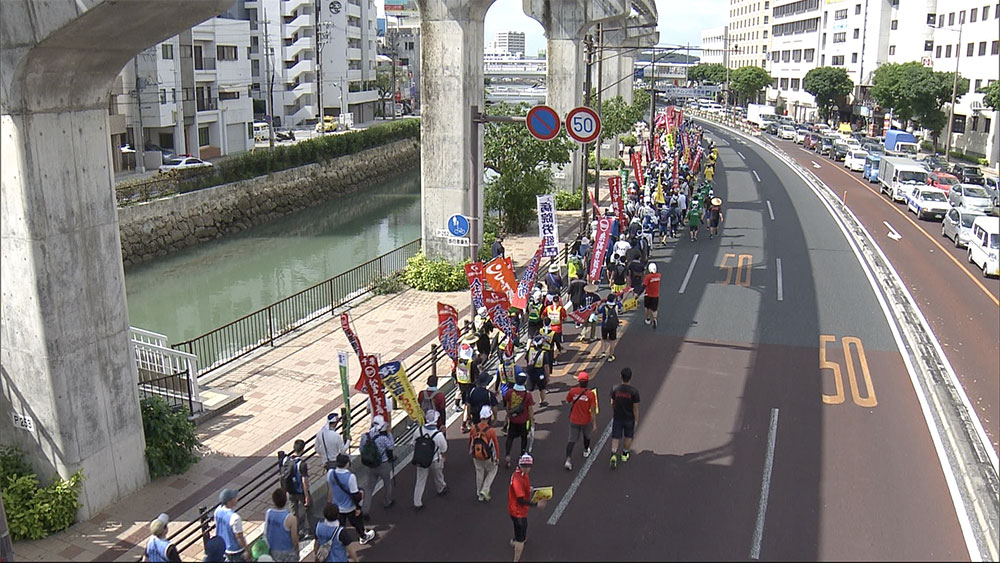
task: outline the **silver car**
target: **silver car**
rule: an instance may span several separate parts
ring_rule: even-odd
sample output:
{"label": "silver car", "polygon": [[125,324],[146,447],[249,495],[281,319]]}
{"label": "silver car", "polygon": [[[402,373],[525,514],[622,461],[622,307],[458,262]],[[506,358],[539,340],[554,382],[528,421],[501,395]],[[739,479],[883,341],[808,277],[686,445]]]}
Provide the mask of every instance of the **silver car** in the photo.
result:
{"label": "silver car", "polygon": [[960,184],[952,187],[949,191],[948,200],[951,205],[957,208],[961,208],[978,211],[984,213],[993,207],[990,195],[982,186],[967,184]]}
{"label": "silver car", "polygon": [[953,240],[956,247],[966,247],[972,235],[972,226],[975,219],[984,214],[977,211],[973,211],[962,209],[952,208],[945,216],[942,222],[942,236]]}

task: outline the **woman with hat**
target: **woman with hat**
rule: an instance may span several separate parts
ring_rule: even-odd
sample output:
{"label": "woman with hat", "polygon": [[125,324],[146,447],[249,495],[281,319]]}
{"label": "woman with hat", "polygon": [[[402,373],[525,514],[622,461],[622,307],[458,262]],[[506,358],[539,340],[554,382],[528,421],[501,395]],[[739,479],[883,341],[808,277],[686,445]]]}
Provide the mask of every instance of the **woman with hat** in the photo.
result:
{"label": "woman with hat", "polygon": [[558,263],[553,262],[549,267],[548,272],[545,278],[546,290],[547,294],[556,296],[560,295],[563,285],[563,281],[559,274],[560,270]]}
{"label": "woman with hat", "polygon": [[718,232],[719,225],[724,219],[723,215],[721,211],[722,200],[717,197],[713,197],[710,201],[710,205],[708,210],[709,214],[709,233],[710,239],[717,235],[719,231]]}
{"label": "woman with hat", "polygon": [[169,520],[168,515],[164,513],[150,523],[149,528],[151,535],[147,541],[144,553],[143,561],[152,562],[181,562],[179,554],[176,548],[166,537]]}

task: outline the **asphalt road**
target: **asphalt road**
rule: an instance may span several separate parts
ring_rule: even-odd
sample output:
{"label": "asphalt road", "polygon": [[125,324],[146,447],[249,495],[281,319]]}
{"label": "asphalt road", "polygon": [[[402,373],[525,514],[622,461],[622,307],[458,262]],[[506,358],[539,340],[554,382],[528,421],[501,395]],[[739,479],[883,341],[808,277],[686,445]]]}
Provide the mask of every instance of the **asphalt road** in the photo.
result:
{"label": "asphalt road", "polygon": [[[875,238],[907,286],[926,317],[979,417],[995,451],[1000,452],[1000,304],[1000,278],[984,278],[981,271],[967,261],[967,250],[956,248],[953,242],[940,234],[941,221],[919,220],[901,204],[894,203],[879,193],[879,184],[866,182],[859,173],[848,171],[842,163],[829,160],[790,142],[769,138],[779,147],[801,164],[809,168],[837,193],[846,194],[848,205]],[[903,238],[891,240],[886,222]]]}
{"label": "asphalt road", "polygon": [[[725,202],[722,236],[710,241],[705,231],[694,244],[683,236],[652,253],[663,274],[660,321],[656,331],[641,322],[641,311],[626,320],[615,363],[596,363],[596,345],[573,344],[563,357],[570,365],[556,367],[553,398],[566,391],[579,368],[591,370],[602,401],[597,435],[604,433],[611,419],[607,396],[621,367],[630,366],[642,398],[633,458],[618,470],[608,468],[608,447],[598,450],[588,468],[577,446],[573,472],[562,467],[569,412],[554,401],[538,415],[532,485],[554,485],[556,498],[544,509],[532,509],[524,560],[744,560],[756,557],[767,560],[965,560],[969,557],[947,486],[910,380],[874,290],[840,229],[805,183],[761,148],[730,144],[726,136],[713,135],[721,150],[716,192]],[[407,468],[398,475],[395,509],[375,509],[372,521],[382,536],[360,552],[369,560],[502,560],[510,558],[511,525],[505,509],[509,472],[501,470],[493,486],[493,502],[485,505],[475,501],[473,466],[467,454],[467,439],[454,424],[450,429],[446,476],[452,493],[441,499],[426,491],[424,512],[412,511],[413,469]],[[575,482],[578,487],[569,502],[563,500]],[[554,519],[561,500],[566,509]]]}

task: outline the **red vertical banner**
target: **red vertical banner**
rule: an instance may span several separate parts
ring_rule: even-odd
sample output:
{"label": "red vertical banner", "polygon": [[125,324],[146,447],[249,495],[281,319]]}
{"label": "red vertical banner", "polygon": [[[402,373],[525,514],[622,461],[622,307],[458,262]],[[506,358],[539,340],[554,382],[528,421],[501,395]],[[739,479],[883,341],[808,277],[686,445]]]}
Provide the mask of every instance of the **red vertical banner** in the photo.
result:
{"label": "red vertical banner", "polygon": [[595,218],[601,216],[601,212],[595,197],[593,191],[588,189],[588,191],[592,205],[593,210]]}
{"label": "red vertical banner", "polygon": [[349,313],[345,312],[340,315],[341,327],[352,348],[360,359],[364,355],[360,341],[350,325]]}
{"label": "red vertical banner", "polygon": [[679,188],[679,160],[680,156],[679,152],[675,152],[673,162],[673,187],[675,190]]}
{"label": "red vertical banner", "polygon": [[509,312],[510,304],[506,295],[495,291],[488,290],[484,292],[484,301],[490,318],[495,326],[501,330],[507,337],[507,351],[513,350],[513,326],[510,320]]}
{"label": "red vertical banner", "polygon": [[544,246],[544,240],[542,240],[535,254],[529,261],[518,282],[516,294],[511,300],[513,306],[523,311],[526,309],[527,299],[538,276],[540,261],[541,260]]}
{"label": "red vertical banner", "polygon": [[621,218],[624,217],[624,209],[622,183],[621,177],[616,175],[609,178],[609,191],[611,198],[614,211],[617,217]]}
{"label": "red vertical banner", "polygon": [[459,319],[457,310],[453,306],[439,302],[437,302],[437,309],[439,322],[438,329],[438,335],[441,345],[448,357],[452,359],[453,363],[457,363],[458,359],[458,342],[459,336],[458,321]]}
{"label": "red vertical banner", "polygon": [[362,375],[359,381],[362,385],[362,389],[367,393],[372,403],[373,414],[382,416],[386,422],[390,421],[390,414],[387,407],[384,388],[379,370],[378,359],[373,355],[366,355],[361,358]]}
{"label": "red vertical banner", "polygon": [[608,245],[611,229],[613,219],[609,217],[601,217],[598,221],[597,231],[592,252],[592,259],[588,273],[589,281],[596,283],[599,279],[605,255]]}
{"label": "red vertical banner", "polygon": [[483,266],[482,262],[475,262],[473,263],[465,264],[464,268],[470,288],[473,307],[476,311],[483,306],[483,297],[482,293],[484,288],[484,279]]}
{"label": "red vertical banner", "polygon": [[640,187],[643,185],[643,180],[641,174],[641,170],[640,157],[638,153],[633,153],[631,158],[631,162],[634,178],[635,176],[636,181]]}
{"label": "red vertical banner", "polygon": [[516,292],[516,278],[509,262],[504,258],[496,257],[485,264],[484,271],[486,281],[492,289],[503,294],[509,298]]}

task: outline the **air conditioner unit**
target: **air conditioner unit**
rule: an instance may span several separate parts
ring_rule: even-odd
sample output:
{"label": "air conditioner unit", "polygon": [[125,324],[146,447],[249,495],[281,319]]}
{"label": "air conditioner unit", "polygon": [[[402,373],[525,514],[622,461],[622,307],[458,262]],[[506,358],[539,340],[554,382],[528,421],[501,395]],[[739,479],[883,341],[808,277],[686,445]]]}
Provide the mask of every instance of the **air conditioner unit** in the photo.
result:
{"label": "air conditioner unit", "polygon": [[984,107],[982,101],[977,100],[970,102],[970,108],[975,112],[979,112],[983,111]]}

